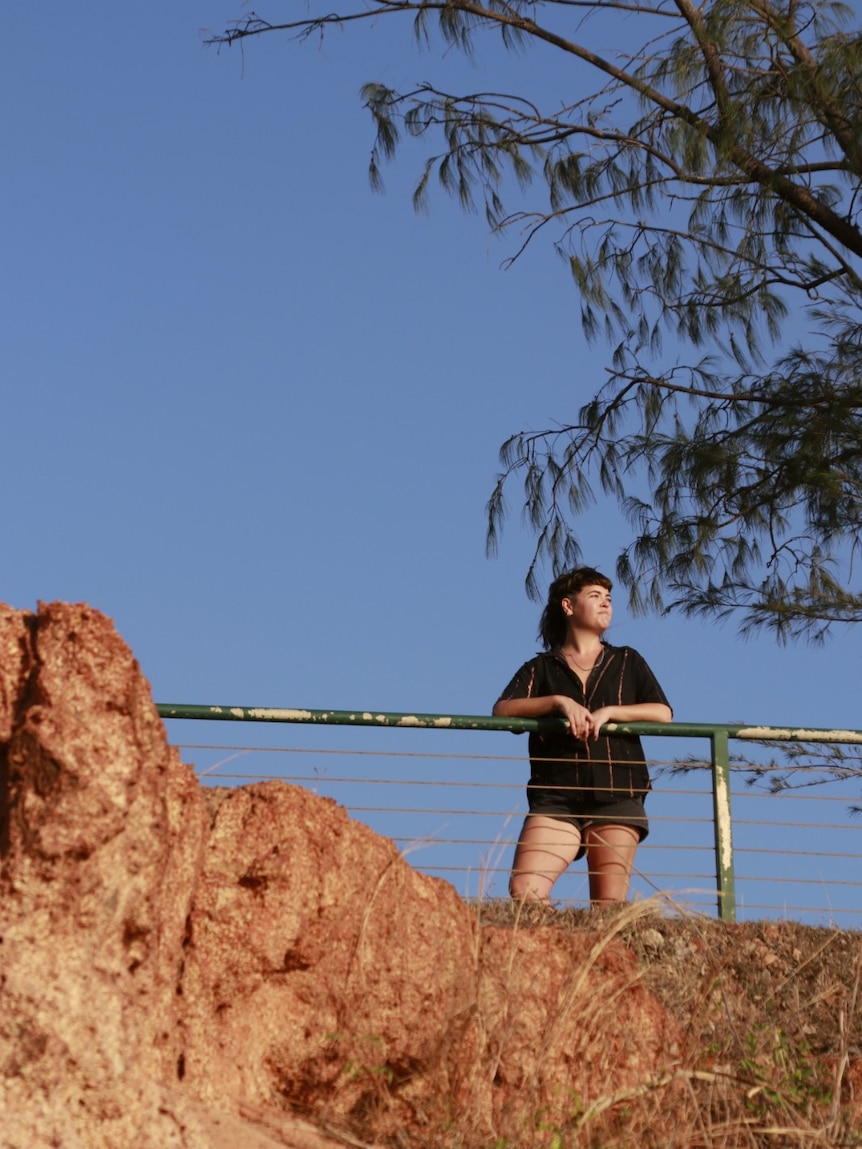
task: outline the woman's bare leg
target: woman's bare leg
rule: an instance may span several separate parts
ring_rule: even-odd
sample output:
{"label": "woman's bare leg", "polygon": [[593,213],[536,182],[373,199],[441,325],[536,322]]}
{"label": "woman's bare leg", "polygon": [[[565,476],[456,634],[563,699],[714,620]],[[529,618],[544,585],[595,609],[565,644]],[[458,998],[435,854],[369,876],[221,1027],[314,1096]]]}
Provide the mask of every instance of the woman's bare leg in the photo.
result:
{"label": "woman's bare leg", "polygon": [[579,828],[561,819],[532,814],[526,817],[515,852],[509,887],[511,898],[533,902],[547,902],[554,883],[574,860],[580,848],[581,838]]}
{"label": "woman's bare leg", "polygon": [[626,900],[635,854],[641,836],[634,827],[622,825],[587,826],[584,835],[587,853],[591,902],[597,906],[608,906]]}

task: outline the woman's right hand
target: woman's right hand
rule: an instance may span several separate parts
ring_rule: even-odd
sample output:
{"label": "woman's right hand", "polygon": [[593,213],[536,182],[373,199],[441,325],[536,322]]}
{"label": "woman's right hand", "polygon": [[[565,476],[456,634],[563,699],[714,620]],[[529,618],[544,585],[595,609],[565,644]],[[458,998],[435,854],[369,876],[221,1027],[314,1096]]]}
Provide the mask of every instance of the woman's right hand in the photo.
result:
{"label": "woman's right hand", "polygon": [[591,712],[567,696],[561,695],[557,697],[557,709],[568,721],[571,732],[575,738],[586,742],[594,728],[594,724]]}

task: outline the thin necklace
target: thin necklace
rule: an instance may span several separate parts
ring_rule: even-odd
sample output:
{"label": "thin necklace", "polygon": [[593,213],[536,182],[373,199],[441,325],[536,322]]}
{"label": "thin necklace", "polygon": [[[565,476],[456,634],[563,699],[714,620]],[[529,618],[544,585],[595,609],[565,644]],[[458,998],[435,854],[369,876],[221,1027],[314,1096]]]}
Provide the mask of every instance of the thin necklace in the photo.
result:
{"label": "thin necklace", "polygon": [[573,654],[569,651],[563,650],[564,656],[570,659],[575,665],[579,669],[585,673],[589,673],[593,669],[600,665],[603,660],[605,652],[605,648],[602,644],[598,657],[590,667],[584,666],[575,659]]}

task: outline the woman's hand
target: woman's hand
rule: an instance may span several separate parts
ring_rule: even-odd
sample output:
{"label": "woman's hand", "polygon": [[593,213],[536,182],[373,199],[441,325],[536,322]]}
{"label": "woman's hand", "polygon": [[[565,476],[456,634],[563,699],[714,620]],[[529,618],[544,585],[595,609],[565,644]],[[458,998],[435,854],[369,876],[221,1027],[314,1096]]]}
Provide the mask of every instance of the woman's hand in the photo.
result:
{"label": "woman's hand", "polygon": [[598,737],[601,729],[604,725],[615,720],[613,707],[607,706],[598,709],[590,714],[591,724],[591,732],[594,737]]}
{"label": "woman's hand", "polygon": [[569,697],[560,694],[557,698],[557,709],[568,721],[571,732],[576,739],[586,741],[592,733],[598,734],[598,728],[594,723],[595,716],[588,710]]}

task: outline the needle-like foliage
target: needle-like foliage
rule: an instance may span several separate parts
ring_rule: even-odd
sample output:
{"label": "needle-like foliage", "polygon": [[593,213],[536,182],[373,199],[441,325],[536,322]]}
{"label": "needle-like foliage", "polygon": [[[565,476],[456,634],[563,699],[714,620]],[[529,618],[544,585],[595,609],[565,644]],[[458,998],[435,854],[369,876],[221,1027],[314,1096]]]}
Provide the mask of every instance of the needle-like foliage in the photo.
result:
{"label": "needle-like foliage", "polygon": [[[540,564],[557,571],[581,558],[576,520],[600,492],[616,500],[631,522],[632,538],[618,558],[617,572],[636,610],[679,609],[689,613],[737,617],[742,630],[769,627],[779,637],[822,638],[833,624],[862,621],[862,591],[853,564],[862,536],[862,31],[852,29],[852,9],[822,0],[663,0],[644,3],[604,0],[345,0],[340,10],[274,24],[250,14],[213,40],[224,45],[280,30],[301,37],[362,19],[411,18],[420,45],[440,36],[447,50],[471,54],[480,37],[498,32],[509,51],[540,43],[571,65],[571,86],[542,108],[524,93],[450,93],[426,83],[406,92],[369,82],[361,93],[377,127],[370,172],[374,186],[406,133],[438,149],[428,158],[415,191],[416,207],[425,207],[435,181],[468,209],[483,208],[492,229],[513,228],[521,250],[539,235],[550,235],[572,271],[586,337],[609,341],[608,374],[574,416],[547,430],[516,433],[501,447],[502,470],[488,504],[488,547],[496,549],[511,487],[521,483],[524,511],[538,541],[526,584],[537,595]],[[627,39],[636,34],[636,49],[603,50],[623,21]]]}

